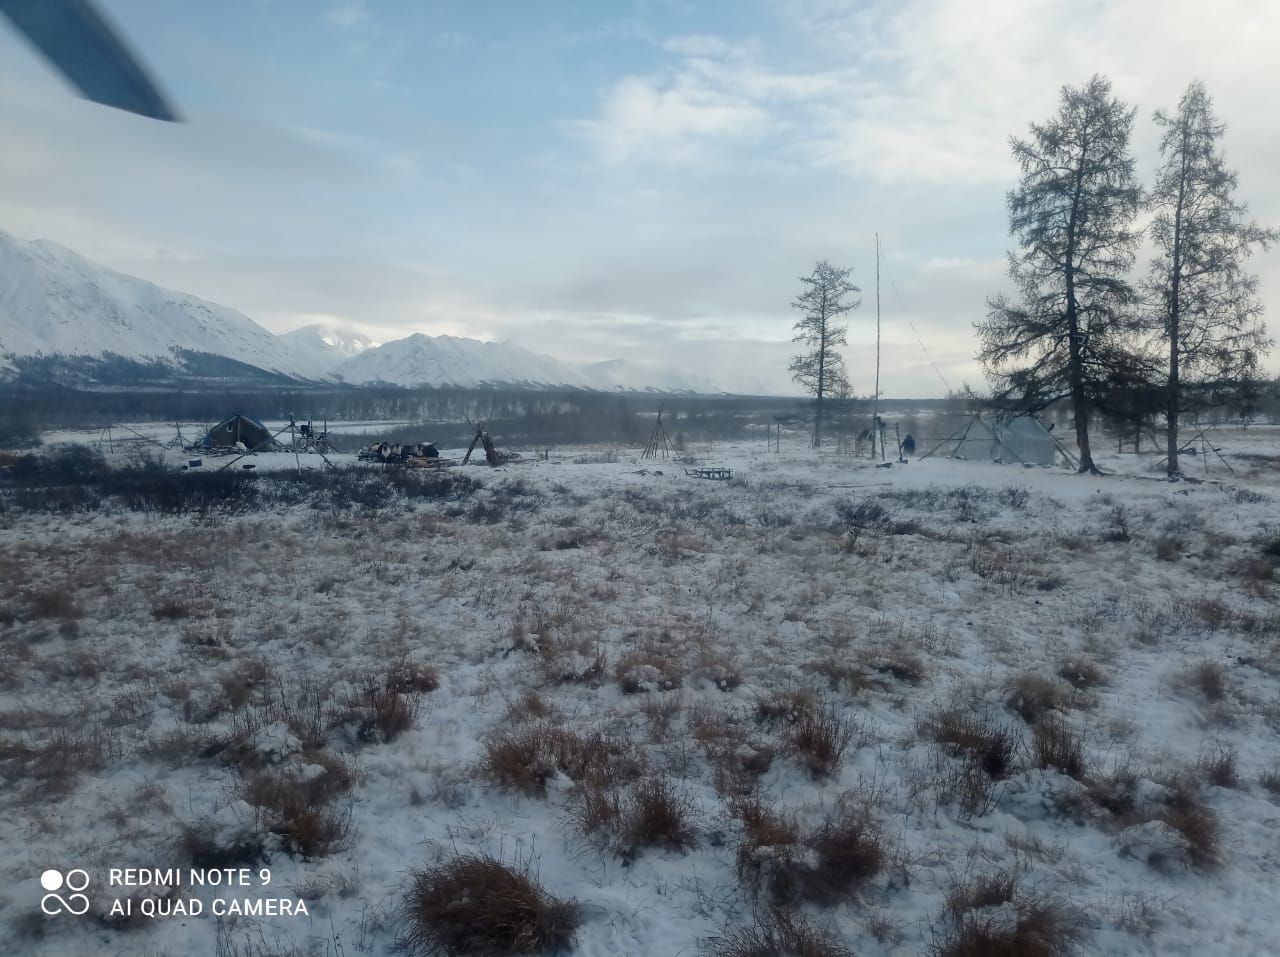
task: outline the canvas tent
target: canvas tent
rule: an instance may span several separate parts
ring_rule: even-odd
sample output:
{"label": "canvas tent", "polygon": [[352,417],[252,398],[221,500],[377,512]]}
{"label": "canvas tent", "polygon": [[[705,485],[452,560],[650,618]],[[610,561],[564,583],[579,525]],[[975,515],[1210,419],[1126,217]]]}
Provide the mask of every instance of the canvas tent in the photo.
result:
{"label": "canvas tent", "polygon": [[194,445],[193,450],[209,451],[224,450],[231,451],[242,445],[247,451],[265,451],[278,449],[278,444],[269,429],[258,420],[236,413],[213,427]]}
{"label": "canvas tent", "polygon": [[920,457],[925,458],[938,454],[948,457],[976,461],[995,461],[1032,465],[1053,465],[1059,453],[1070,463],[1074,462],[1071,454],[1052,433],[1036,417],[1028,415],[989,421],[981,415],[974,413],[946,439]]}

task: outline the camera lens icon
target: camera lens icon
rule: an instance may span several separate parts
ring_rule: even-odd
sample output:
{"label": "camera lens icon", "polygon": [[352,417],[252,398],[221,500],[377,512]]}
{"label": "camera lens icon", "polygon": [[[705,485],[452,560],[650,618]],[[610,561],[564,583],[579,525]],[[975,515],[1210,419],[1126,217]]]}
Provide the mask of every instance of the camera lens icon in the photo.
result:
{"label": "camera lens icon", "polygon": [[[47,893],[41,899],[41,911],[51,916],[66,912],[76,916],[84,915],[89,908],[89,898],[81,892],[88,888],[90,881],[88,873],[84,869],[74,868],[64,873],[55,869],[45,870],[40,877],[40,885]],[[56,892],[64,889],[71,892],[65,897]]]}

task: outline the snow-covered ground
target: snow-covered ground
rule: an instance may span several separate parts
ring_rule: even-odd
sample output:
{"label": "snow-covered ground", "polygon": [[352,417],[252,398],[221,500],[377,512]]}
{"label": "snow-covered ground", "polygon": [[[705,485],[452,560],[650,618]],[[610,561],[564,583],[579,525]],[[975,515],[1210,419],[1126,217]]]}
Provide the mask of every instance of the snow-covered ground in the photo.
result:
{"label": "snow-covered ground", "polygon": [[[1255,428],[1211,433],[1231,464],[1186,462],[1199,483],[1160,481],[1150,457],[1102,456],[1111,476],[931,458],[877,469],[868,460],[812,453],[799,436],[771,455],[763,442],[691,449],[695,463],[640,459],[637,450],[566,449],[500,469],[452,469],[482,486],[373,508],[296,505],[264,511],[172,517],[113,504],[66,514],[0,511],[0,909],[7,954],[392,955],[415,874],[461,854],[486,853],[531,872],[552,895],[581,905],[574,955],[708,954],[767,916],[772,903],[860,955],[943,953],[964,927],[1024,933],[1037,918],[1081,954],[1275,954],[1280,946],[1280,608],[1280,430]],[[41,874],[86,872],[88,913],[43,916]],[[523,778],[509,754],[596,735],[606,743],[593,757],[560,758]],[[664,829],[631,813],[654,781],[670,792],[685,827]],[[214,915],[231,899],[305,901],[306,915]],[[111,868],[182,869],[166,888],[111,885]],[[190,887],[190,871],[244,865],[243,886]],[[289,787],[309,795],[317,816],[280,811]],[[837,833],[872,850],[852,862],[822,836]],[[259,482],[271,468],[296,469],[293,456],[255,456]],[[733,468],[728,483],[687,476],[696,465]],[[139,917],[146,895],[160,902],[187,915]],[[977,893],[981,880],[1012,877],[1014,894]],[[300,832],[304,821],[333,827],[332,842]],[[842,752],[823,752],[823,727],[847,741]]]}

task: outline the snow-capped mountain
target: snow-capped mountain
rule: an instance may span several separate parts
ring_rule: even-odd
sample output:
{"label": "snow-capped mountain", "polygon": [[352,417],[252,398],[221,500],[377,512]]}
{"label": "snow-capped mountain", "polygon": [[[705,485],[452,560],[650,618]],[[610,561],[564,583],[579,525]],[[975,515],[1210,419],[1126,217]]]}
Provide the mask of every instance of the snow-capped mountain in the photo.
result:
{"label": "snow-capped mountain", "polygon": [[299,359],[308,363],[312,367],[331,374],[345,361],[381,344],[353,330],[326,324],[311,324],[278,336]]}
{"label": "snow-capped mountain", "polygon": [[663,368],[623,359],[614,359],[589,364],[583,367],[588,376],[597,384],[596,388],[647,391],[710,393],[722,391],[710,380],[702,376],[688,373],[681,370]]}
{"label": "snow-capped mountain", "polygon": [[291,351],[288,345],[238,311],[102,267],[61,246],[47,241],[22,241],[0,231],[0,355],[11,368],[23,357],[102,358],[124,359],[183,372],[197,355],[219,357],[291,378],[319,378],[325,372]]}
{"label": "snow-capped mountain", "polygon": [[583,368],[506,343],[496,343],[455,337],[415,334],[366,351],[341,364],[336,372],[350,384],[386,383],[404,386],[436,385],[473,386],[493,384],[594,388],[601,387]]}
{"label": "snow-capped mountain", "polygon": [[537,387],[572,387],[605,391],[628,390],[664,392],[719,392],[706,380],[677,371],[650,367],[620,359],[594,363],[571,363],[509,343],[484,342],[475,339],[417,334],[367,350],[336,367],[336,374],[350,384],[384,383],[410,387],[425,385],[450,385],[467,387],[498,384]]}
{"label": "snow-capped mountain", "polygon": [[717,387],[701,377],[621,359],[589,364],[567,362],[511,344],[420,334],[380,345],[353,330],[314,324],[277,337],[240,312],[100,266],[51,241],[23,241],[0,231],[0,379],[19,377],[34,384],[134,386],[234,379],[249,383],[266,378],[407,386],[458,386],[501,385],[619,390],[715,392]]}

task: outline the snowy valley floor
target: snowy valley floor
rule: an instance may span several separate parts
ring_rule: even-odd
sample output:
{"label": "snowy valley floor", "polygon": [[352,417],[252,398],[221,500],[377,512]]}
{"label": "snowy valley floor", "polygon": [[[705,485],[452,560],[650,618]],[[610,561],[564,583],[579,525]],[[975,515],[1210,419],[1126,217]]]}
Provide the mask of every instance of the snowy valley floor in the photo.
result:
{"label": "snowy valley floor", "polygon": [[[389,956],[444,928],[446,904],[477,925],[498,918],[479,889],[450,894],[446,879],[491,855],[574,907],[551,912],[575,956],[774,953],[988,954],[1001,937],[1022,954],[1275,954],[1280,947],[1280,432],[1249,429],[1201,484],[1161,482],[1153,473],[1083,477],[1059,470],[930,459],[876,470],[866,460],[744,445],[696,449],[698,464],[733,467],[733,482],[699,481],[674,462],[586,451],[494,470],[470,467],[388,488],[380,471],[345,472],[340,495],[324,482],[238,510],[233,499],[184,514],[126,494],[67,500],[54,515],[8,488],[0,520],[0,931],[12,955]],[[42,872],[87,873],[87,914],[42,914]],[[306,916],[223,914],[230,899],[305,901]],[[111,886],[111,868],[179,869],[166,886]],[[189,871],[249,867],[246,886],[193,888]],[[1133,455],[1105,465],[1138,471]]]}

